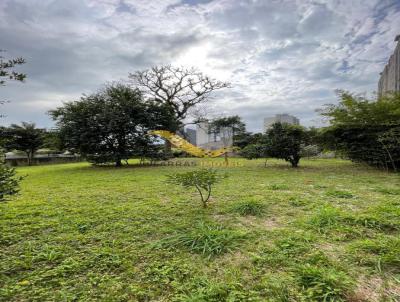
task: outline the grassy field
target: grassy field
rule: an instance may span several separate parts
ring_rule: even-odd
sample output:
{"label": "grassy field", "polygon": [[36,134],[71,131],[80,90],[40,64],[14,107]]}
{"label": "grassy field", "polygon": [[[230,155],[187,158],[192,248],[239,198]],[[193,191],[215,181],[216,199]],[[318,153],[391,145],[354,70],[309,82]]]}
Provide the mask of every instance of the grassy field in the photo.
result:
{"label": "grassy field", "polygon": [[230,176],[215,187],[209,209],[202,209],[196,191],[185,191],[181,187],[166,185],[165,180],[168,173],[193,169],[189,167],[93,167],[85,163],[18,168],[18,173],[29,176],[23,181],[20,194],[0,206],[0,301],[364,301],[400,301],[400,176],[379,171],[340,160],[302,160],[298,169],[292,169],[283,162],[270,161],[265,168],[262,161],[243,161],[243,166],[222,169]]}

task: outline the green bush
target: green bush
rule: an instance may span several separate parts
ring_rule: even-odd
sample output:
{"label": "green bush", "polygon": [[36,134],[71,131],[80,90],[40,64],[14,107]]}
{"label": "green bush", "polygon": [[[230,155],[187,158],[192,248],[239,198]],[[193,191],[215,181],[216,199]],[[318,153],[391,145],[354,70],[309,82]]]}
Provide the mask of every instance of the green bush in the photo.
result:
{"label": "green bush", "polygon": [[19,192],[19,181],[23,178],[21,177],[16,176],[14,168],[10,168],[4,165],[5,164],[0,164],[0,201],[4,200],[7,195],[13,195]]}
{"label": "green bush", "polygon": [[211,195],[212,186],[228,176],[219,174],[216,170],[212,169],[201,169],[193,171],[173,174],[168,176],[167,182],[169,183],[181,185],[186,188],[194,187],[198,192],[200,196],[203,207],[206,208],[208,202]]}
{"label": "green bush", "polygon": [[237,204],[233,206],[232,211],[237,213],[243,216],[251,215],[252,216],[260,216],[264,213],[266,208],[265,204],[262,203],[257,201],[245,201]]}

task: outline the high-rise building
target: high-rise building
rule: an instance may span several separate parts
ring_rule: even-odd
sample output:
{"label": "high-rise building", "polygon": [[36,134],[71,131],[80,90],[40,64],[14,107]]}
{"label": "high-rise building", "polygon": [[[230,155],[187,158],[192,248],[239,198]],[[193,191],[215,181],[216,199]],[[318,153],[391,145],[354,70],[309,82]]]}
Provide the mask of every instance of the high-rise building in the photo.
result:
{"label": "high-rise building", "polygon": [[272,117],[268,117],[264,118],[264,126],[263,128],[265,133],[274,123],[278,123],[278,122],[282,123],[286,123],[295,125],[299,125],[300,123],[299,119],[297,117],[287,114],[276,114],[276,115]]}
{"label": "high-rise building", "polygon": [[398,42],[393,54],[390,56],[389,60],[381,74],[378,85],[378,96],[382,96],[387,93],[392,92],[400,92],[400,35],[396,35],[395,42]]}

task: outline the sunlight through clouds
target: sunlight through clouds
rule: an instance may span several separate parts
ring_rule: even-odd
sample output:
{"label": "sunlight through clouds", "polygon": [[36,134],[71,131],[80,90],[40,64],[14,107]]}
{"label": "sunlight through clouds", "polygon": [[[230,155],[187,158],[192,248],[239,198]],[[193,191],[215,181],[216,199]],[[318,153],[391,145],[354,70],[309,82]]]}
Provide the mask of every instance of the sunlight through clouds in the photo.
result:
{"label": "sunlight through clouds", "polygon": [[334,89],[344,89],[371,94],[376,91],[379,75],[394,48],[393,38],[400,33],[400,2],[393,0],[346,1],[340,0],[325,1],[303,0],[249,1],[207,0],[168,0],[158,1],[136,0],[75,0],[71,1],[51,0],[42,1],[4,0],[0,2],[0,48],[5,49],[10,56],[23,56],[28,62],[20,69],[29,74],[26,83],[22,85],[2,88],[2,95],[13,102],[4,107],[7,118],[2,120],[3,125],[19,121],[22,105],[29,101],[32,106],[24,106],[24,118],[31,120],[42,126],[50,127],[52,123],[45,113],[51,103],[54,108],[66,100],[76,99],[80,94],[94,91],[107,81],[127,79],[129,72],[162,64],[172,64],[198,67],[212,77],[231,82],[233,88],[218,93],[209,105],[213,112],[229,114],[240,114],[248,124],[249,130],[260,131],[264,116],[285,112],[298,116],[304,125],[315,125],[317,116],[314,110],[323,104],[336,101]]}

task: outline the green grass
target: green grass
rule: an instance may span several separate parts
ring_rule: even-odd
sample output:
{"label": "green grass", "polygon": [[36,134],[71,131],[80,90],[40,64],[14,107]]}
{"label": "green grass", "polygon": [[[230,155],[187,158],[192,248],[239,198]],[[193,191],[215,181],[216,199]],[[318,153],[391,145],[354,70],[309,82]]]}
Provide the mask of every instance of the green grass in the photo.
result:
{"label": "green grass", "polygon": [[400,288],[400,222],[399,175],[387,173],[340,160],[302,160],[298,169],[293,169],[283,162],[270,160],[266,168],[263,161],[232,159],[241,163],[240,167],[218,168],[229,174],[229,178],[214,187],[209,207],[204,210],[198,202],[197,192],[164,183],[167,174],[194,169],[186,166],[141,167],[133,165],[117,169],[112,167],[93,167],[86,163],[68,164],[17,168],[18,173],[27,176],[22,183],[20,194],[0,206],[0,301],[299,301],[365,301],[359,295],[367,288],[382,301],[397,301]]}
{"label": "green grass", "polygon": [[237,213],[240,215],[245,216],[249,215],[254,216],[260,216],[264,214],[266,210],[266,205],[261,202],[253,200],[248,200],[250,201],[245,201],[236,203],[232,208],[232,212]]}
{"label": "green grass", "polygon": [[181,231],[177,234],[171,236],[161,240],[158,244],[155,245],[156,248],[185,248],[191,252],[201,254],[210,257],[222,254],[230,251],[237,246],[239,241],[245,237],[245,234],[235,231],[229,230],[220,225],[206,224],[202,222],[197,226],[191,229]]}

